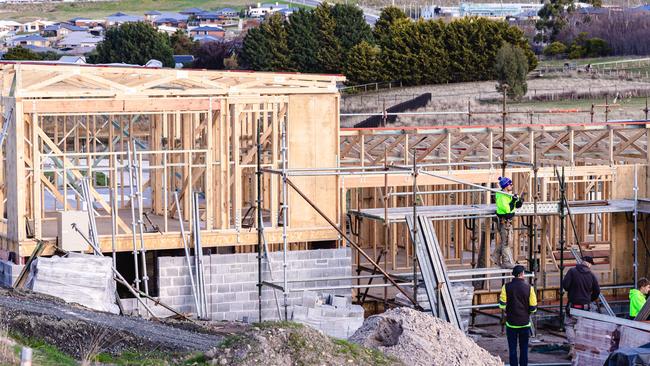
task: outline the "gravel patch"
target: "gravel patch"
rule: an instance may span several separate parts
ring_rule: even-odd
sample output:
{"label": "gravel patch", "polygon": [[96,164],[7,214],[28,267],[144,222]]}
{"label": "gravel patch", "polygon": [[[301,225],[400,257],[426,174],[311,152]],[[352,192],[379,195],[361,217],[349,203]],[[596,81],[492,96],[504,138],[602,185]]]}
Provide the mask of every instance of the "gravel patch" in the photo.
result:
{"label": "gravel patch", "polygon": [[451,324],[434,317],[429,314],[407,308],[396,308],[381,314],[369,317],[360,329],[349,340],[364,346],[377,349],[388,355],[401,360],[408,365],[418,366],[441,365],[462,365],[489,366],[504,365],[501,360],[480,347],[460,330],[455,328]]}

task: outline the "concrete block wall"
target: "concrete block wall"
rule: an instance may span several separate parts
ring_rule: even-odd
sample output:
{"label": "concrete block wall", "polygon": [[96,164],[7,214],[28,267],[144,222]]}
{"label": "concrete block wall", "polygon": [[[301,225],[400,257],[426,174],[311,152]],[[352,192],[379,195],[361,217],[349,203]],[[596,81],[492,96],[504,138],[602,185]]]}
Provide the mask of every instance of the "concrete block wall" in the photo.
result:
{"label": "concrete block wall", "polygon": [[[258,278],[256,253],[248,254],[217,254],[204,256],[204,274],[207,296],[211,319],[220,320],[258,321],[258,295],[257,282]],[[294,289],[350,285],[352,280],[328,280],[326,278],[351,276],[351,252],[349,248],[297,251],[288,251],[287,256],[287,280],[325,278],[319,281],[289,283],[289,288]],[[182,312],[195,312],[189,272],[185,257],[158,257],[160,300]],[[279,319],[274,294],[276,292],[283,315],[283,293],[264,285],[262,297],[262,320]],[[282,282],[282,252],[274,252],[270,255],[273,268],[273,282]],[[302,301],[302,292],[289,292],[288,305],[300,305]],[[350,297],[352,289],[324,290],[329,293]],[[271,281],[267,265],[263,264],[263,280]],[[194,261],[190,258],[192,266]]]}
{"label": "concrete block wall", "polygon": [[25,265],[17,265],[12,262],[0,260],[0,284],[5,287],[12,287]]}

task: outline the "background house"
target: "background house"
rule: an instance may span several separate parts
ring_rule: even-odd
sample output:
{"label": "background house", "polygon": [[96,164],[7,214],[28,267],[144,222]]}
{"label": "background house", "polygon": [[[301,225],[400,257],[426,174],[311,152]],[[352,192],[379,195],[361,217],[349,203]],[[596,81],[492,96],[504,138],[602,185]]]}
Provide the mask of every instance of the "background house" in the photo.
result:
{"label": "background house", "polygon": [[225,31],[223,28],[214,26],[201,26],[199,27],[193,28],[190,30],[190,34],[192,37],[197,36],[210,36],[218,38],[223,38],[225,35]]}
{"label": "background house", "polygon": [[97,44],[103,40],[103,37],[99,36],[95,36],[87,32],[72,32],[64,37],[64,38],[57,43],[58,47],[62,49],[75,49],[79,48],[84,49],[84,53],[92,51],[97,45]]}
{"label": "background house", "polygon": [[67,23],[57,23],[52,25],[46,26],[43,31],[44,36],[60,38],[72,32],[84,32],[88,31],[88,27],[82,27]]}
{"label": "background house", "polygon": [[8,47],[24,46],[48,47],[50,43],[50,41],[38,34],[30,34],[28,35],[22,35],[16,36],[8,40],[6,43]]}
{"label": "background house", "polygon": [[144,21],[144,17],[125,14],[125,13],[118,12],[107,17],[105,22],[106,26],[118,26],[125,23],[133,22],[137,22]]}
{"label": "background house", "polygon": [[153,22],[154,26],[164,26],[180,28],[187,28],[188,16],[183,14],[177,13],[164,13],[159,15],[155,18]]}

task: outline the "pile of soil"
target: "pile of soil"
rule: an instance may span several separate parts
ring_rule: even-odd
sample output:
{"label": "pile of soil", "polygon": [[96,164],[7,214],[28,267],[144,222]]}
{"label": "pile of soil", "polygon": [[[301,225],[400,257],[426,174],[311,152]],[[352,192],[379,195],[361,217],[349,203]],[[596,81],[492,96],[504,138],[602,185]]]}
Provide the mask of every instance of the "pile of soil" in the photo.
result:
{"label": "pile of soil", "polygon": [[264,322],[251,327],[244,333],[228,337],[216,348],[205,353],[204,356],[209,365],[230,365],[257,366],[261,364],[273,365],[403,365],[403,363],[376,350],[370,349],[345,341],[332,338],[315,329],[297,323],[287,322]]}
{"label": "pile of soil", "polygon": [[448,323],[429,314],[407,308],[396,308],[381,314],[369,317],[361,328],[357,330],[350,340],[361,345],[377,349],[410,365],[418,366],[441,365],[476,365],[491,366],[504,365],[499,358],[493,356],[484,349],[480,347],[460,330]]}
{"label": "pile of soil", "polygon": [[129,316],[122,316],[95,311],[66,303],[59,299],[45,295],[28,292],[0,289],[0,324],[2,328],[29,338],[40,339],[79,360],[90,354],[102,352],[118,354],[126,350],[137,350],[143,352],[156,351],[174,353],[183,353],[210,350],[224,339],[223,333],[209,328],[199,329],[200,327],[153,321]]}

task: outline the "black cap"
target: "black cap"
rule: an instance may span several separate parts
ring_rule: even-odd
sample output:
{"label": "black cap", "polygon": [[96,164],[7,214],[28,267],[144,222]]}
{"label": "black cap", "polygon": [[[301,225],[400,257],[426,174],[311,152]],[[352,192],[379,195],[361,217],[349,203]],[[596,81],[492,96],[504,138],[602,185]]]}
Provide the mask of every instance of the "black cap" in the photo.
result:
{"label": "black cap", "polygon": [[584,256],[583,258],[583,262],[587,262],[593,265],[594,265],[594,261],[592,257],[590,256]]}
{"label": "black cap", "polygon": [[512,275],[515,277],[519,276],[519,275],[525,271],[525,267],[522,265],[515,265],[512,270]]}

